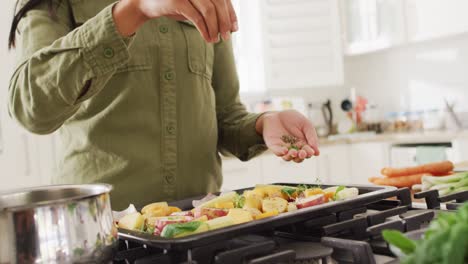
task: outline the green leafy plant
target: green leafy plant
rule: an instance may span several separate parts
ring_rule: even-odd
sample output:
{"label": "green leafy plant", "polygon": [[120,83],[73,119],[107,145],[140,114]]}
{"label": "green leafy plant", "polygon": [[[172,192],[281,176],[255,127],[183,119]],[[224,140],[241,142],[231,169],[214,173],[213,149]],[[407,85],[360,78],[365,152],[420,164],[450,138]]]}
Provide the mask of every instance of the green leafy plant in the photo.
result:
{"label": "green leafy plant", "polygon": [[384,230],[382,234],[385,240],[390,244],[398,248],[406,255],[401,263],[408,264],[430,264],[434,263],[449,264],[463,264],[468,262],[468,203],[466,203],[454,213],[445,213],[439,214],[436,220],[432,221],[422,240],[418,241],[413,241],[400,232],[392,230]]}

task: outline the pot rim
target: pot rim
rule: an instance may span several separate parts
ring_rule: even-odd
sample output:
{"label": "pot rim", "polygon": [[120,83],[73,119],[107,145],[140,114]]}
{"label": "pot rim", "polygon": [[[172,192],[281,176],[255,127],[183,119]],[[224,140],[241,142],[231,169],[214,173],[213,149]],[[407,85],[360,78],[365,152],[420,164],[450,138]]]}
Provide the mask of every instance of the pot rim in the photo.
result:
{"label": "pot rim", "polygon": [[[112,185],[103,183],[96,183],[94,184],[69,184],[51,185],[17,189],[15,190],[4,192],[0,192],[0,211],[9,210],[19,210],[58,204],[63,204],[69,202],[81,200],[112,192],[113,187]],[[46,199],[41,199],[38,201],[34,201],[26,202],[30,194],[43,192],[43,193],[55,191],[66,191],[77,190],[82,192],[82,194],[70,195],[70,197]]]}

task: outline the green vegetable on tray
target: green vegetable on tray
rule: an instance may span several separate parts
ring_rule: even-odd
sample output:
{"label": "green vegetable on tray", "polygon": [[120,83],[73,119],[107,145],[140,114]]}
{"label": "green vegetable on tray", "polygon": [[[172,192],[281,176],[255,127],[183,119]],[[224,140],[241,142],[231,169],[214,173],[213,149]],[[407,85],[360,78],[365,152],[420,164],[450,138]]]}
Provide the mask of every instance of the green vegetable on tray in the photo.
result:
{"label": "green vegetable on tray", "polygon": [[411,240],[399,231],[389,230],[384,230],[382,234],[385,240],[390,244],[398,248],[406,255],[402,261],[403,264],[430,264],[434,263],[449,264],[461,264],[468,263],[468,203],[466,203],[456,212],[452,212],[439,214],[436,220],[432,221],[422,240],[418,241]]}
{"label": "green vegetable on tray", "polygon": [[206,231],[208,230],[208,228],[204,222],[198,221],[191,221],[193,222],[181,223],[177,223],[166,225],[161,234],[162,237],[171,238],[180,237],[193,234],[196,233]]}

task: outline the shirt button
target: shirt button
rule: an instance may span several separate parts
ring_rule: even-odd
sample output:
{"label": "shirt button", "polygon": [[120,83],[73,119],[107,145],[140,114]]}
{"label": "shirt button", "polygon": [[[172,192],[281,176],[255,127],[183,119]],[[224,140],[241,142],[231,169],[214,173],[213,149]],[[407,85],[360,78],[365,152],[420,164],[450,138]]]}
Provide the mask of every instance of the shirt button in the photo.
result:
{"label": "shirt button", "polygon": [[173,135],[175,132],[175,127],[171,126],[167,126],[166,128],[168,133],[171,135]]}
{"label": "shirt button", "polygon": [[166,74],[165,72],[164,78],[169,81],[174,79],[174,73],[172,72],[167,72]]}
{"label": "shirt button", "polygon": [[174,176],[170,175],[166,175],[168,176],[165,176],[165,179],[168,184],[173,184],[175,180]]}
{"label": "shirt button", "polygon": [[108,47],[104,49],[104,57],[109,59],[114,57],[114,49],[109,47]]}
{"label": "shirt button", "polygon": [[166,25],[161,25],[159,28],[160,32],[163,33],[167,33],[169,31],[169,27]]}

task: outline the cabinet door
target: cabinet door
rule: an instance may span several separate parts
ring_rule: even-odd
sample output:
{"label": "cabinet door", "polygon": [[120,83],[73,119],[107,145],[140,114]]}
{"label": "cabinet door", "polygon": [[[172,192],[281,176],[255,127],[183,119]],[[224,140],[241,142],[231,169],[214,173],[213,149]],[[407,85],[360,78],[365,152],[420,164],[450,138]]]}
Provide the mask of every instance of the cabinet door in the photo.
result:
{"label": "cabinet door", "polygon": [[317,160],[314,158],[306,160],[300,164],[292,162],[287,162],[278,157],[274,155],[270,154],[271,155],[265,155],[261,157],[262,165],[263,182],[267,184],[270,183],[304,183],[313,184],[318,181],[316,180],[323,181],[318,172]]}
{"label": "cabinet door", "polygon": [[468,8],[468,1],[464,0],[407,0],[406,2],[408,35],[409,41],[418,41],[432,39],[461,33],[468,32],[468,16],[466,15]]}
{"label": "cabinet door", "polygon": [[389,157],[390,145],[386,143],[360,143],[356,144],[352,144],[350,149],[351,165],[351,182],[358,184],[369,184],[368,178],[379,175],[382,168],[389,165]]}
{"label": "cabinet door", "polygon": [[404,0],[340,0],[341,10],[341,14],[344,32],[344,51],[346,55],[355,55],[377,51],[383,49],[392,47],[403,43],[405,39],[404,16]]}
{"label": "cabinet door", "polygon": [[326,146],[320,148],[321,153],[319,157],[316,158],[317,160],[320,178],[323,179],[324,183],[331,183],[346,184],[351,181],[351,175],[350,162],[349,149],[348,145],[337,145],[335,146]]}
{"label": "cabinet door", "polygon": [[292,1],[276,0],[261,0],[260,12],[261,16],[261,30],[263,45],[265,76],[265,84],[268,89],[286,89],[320,87],[331,85],[338,85],[343,83],[343,68],[339,16],[337,0],[296,0]]}
{"label": "cabinet door", "polygon": [[244,188],[249,187],[262,183],[261,158],[256,158],[247,162],[242,162],[239,160],[234,158],[230,159],[223,159],[223,182],[222,191],[232,190]]}

